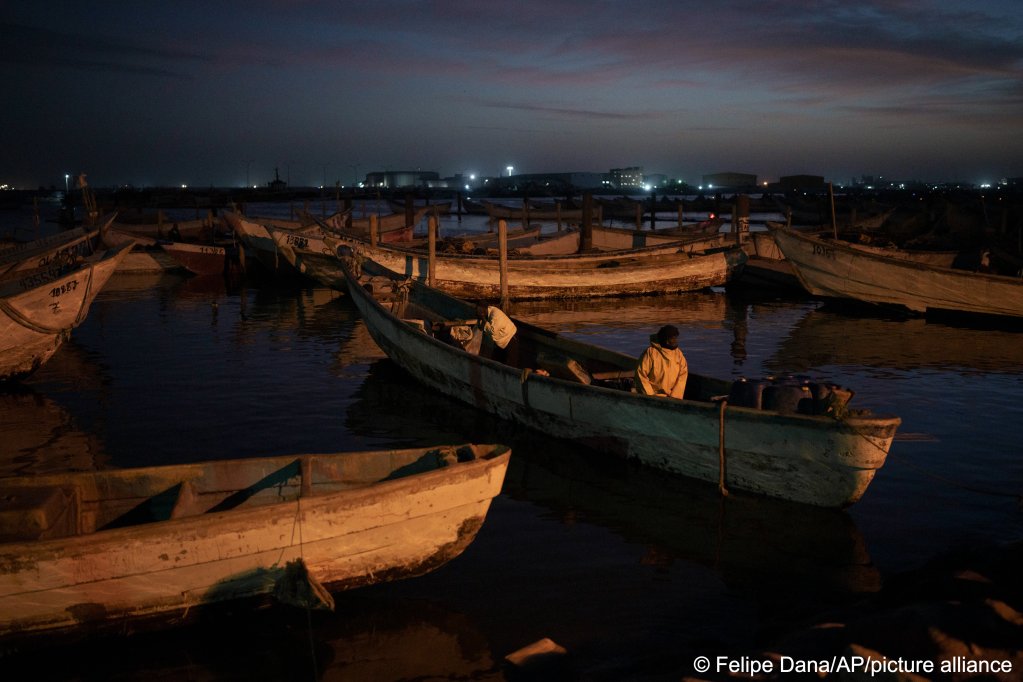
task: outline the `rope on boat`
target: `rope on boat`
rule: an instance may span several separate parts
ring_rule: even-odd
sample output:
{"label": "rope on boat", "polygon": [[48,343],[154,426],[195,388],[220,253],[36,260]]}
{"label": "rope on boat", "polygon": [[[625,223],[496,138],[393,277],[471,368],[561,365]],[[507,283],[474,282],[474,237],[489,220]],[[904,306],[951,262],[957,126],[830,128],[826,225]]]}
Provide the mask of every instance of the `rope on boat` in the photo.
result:
{"label": "rope on boat", "polygon": [[27,318],[5,300],[0,300],[0,309],[14,320],[14,321],[32,331],[43,334],[52,334],[54,335],[66,333],[69,329],[62,327],[50,327],[38,324]]}

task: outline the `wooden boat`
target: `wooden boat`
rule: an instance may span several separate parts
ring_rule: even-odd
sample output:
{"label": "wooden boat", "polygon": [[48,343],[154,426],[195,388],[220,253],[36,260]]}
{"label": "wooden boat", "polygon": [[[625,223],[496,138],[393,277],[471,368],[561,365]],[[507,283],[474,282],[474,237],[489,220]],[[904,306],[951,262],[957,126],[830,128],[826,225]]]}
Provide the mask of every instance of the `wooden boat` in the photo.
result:
{"label": "wooden boat", "polygon": [[[386,243],[408,241],[412,239],[415,227],[420,224],[424,217],[431,213],[432,207],[427,205],[423,205],[416,208],[411,222],[407,221],[405,211],[390,214],[378,215],[376,219],[379,240]],[[357,218],[353,217],[343,225],[336,226],[349,233],[368,237],[370,229],[370,216]]]}
{"label": "wooden boat", "polygon": [[278,254],[285,259],[294,270],[324,286],[343,292],[348,287],[333,248],[327,245],[322,234],[309,233],[299,234],[285,230],[269,229],[269,233],[274,241]]}
{"label": "wooden boat", "polygon": [[247,218],[241,214],[230,211],[225,211],[221,214],[225,222],[234,233],[242,247],[239,254],[242,266],[246,267],[247,258],[254,255],[270,272],[293,272],[293,268],[279,252],[273,233],[282,230],[296,235],[308,234],[314,236],[321,234],[321,223],[314,222],[306,226],[297,228],[288,228],[269,222],[258,222]]}
{"label": "wooden boat", "polygon": [[104,251],[71,264],[52,263],[46,267],[12,273],[0,280],[0,381],[20,378],[30,374],[54,354],[74,328],[86,318],[90,305],[131,249],[130,243],[117,249]]}
{"label": "wooden boat", "polygon": [[223,273],[228,268],[229,254],[236,251],[232,241],[212,244],[206,244],[179,242],[160,243],[160,248],[176,262],[191,272],[199,275]]}
{"label": "wooden boat", "polygon": [[312,585],[341,590],[424,574],[458,556],[474,540],[494,497],[500,493],[511,451],[501,445],[464,445],[387,451],[267,457],[152,467],[7,478],[0,487],[0,640],[122,625],[130,620],[155,621],[228,600],[260,597],[282,589],[282,577],[304,566]]}
{"label": "wooden boat", "polygon": [[[507,259],[508,297],[514,300],[532,300],[550,298],[579,298],[660,294],[683,291],[694,291],[725,284],[740,271],[746,257],[740,249],[713,249],[689,252],[683,244],[673,243],[668,245],[591,254],[580,254]],[[485,255],[438,253],[435,258],[435,286],[454,296],[472,299],[500,299],[500,258]],[[346,246],[354,250],[360,259],[372,260],[387,269],[424,282],[429,274],[428,256],[419,250],[379,244],[375,247],[362,240],[329,238],[324,240],[338,254],[338,247]]]}
{"label": "wooden boat", "polygon": [[136,237],[151,239],[164,239],[194,241],[201,241],[205,236],[207,240],[212,233],[215,222],[211,214],[201,218],[182,220],[169,218],[160,210],[154,215],[143,216],[134,221],[120,215],[120,219],[112,222],[110,226],[113,230]]}
{"label": "wooden boat", "polygon": [[[362,274],[377,277],[371,288],[392,300],[385,305],[357,280],[353,258],[342,258],[351,295],[376,343],[395,363],[430,388],[498,416],[551,435],[642,462],[649,466],[706,481],[722,481],[727,487],[823,507],[844,507],[859,500],[885,459],[901,419],[849,411],[841,417],[730,406],[714,400],[731,392],[732,382],[690,373],[684,401],[639,395],[628,390],[638,359],[561,336],[516,319],[520,366],[509,366],[468,352],[430,331],[435,323],[453,324],[476,318],[473,305],[366,261],[361,264]],[[542,376],[531,368],[545,369],[551,376]]]}
{"label": "wooden boat", "polygon": [[[593,225],[591,229],[591,247],[598,251],[611,251],[652,247],[656,246],[685,247],[687,251],[714,248],[722,245],[728,236],[719,232],[721,221],[705,221],[693,230],[675,228],[668,230],[637,230]],[[557,234],[521,249],[522,253],[536,256],[549,255],[565,255],[577,253],[579,249],[580,234],[577,229],[572,229]]]}
{"label": "wooden boat", "polygon": [[855,246],[836,240],[817,237],[782,228],[774,232],[775,239],[786,258],[793,266],[803,286],[813,295],[900,306],[917,313],[947,311],[1018,318],[1023,316],[1023,279],[930,265],[912,260],[905,253],[894,250],[887,253]]}
{"label": "wooden boat", "polygon": [[75,259],[79,256],[92,254],[98,244],[99,230],[85,230],[81,226],[49,236],[15,245],[0,252],[0,278],[14,272],[32,270]]}

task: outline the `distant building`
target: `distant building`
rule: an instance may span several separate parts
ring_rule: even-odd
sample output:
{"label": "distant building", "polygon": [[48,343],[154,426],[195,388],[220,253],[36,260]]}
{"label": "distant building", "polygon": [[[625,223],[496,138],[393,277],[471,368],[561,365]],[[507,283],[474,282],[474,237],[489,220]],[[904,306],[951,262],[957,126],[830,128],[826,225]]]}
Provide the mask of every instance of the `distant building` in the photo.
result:
{"label": "distant building", "polygon": [[636,166],[623,168],[613,168],[609,170],[607,181],[612,187],[620,189],[630,189],[641,188],[644,184],[643,168]]}
{"label": "distant building", "polygon": [[799,190],[820,190],[825,188],[826,186],[823,176],[807,175],[780,176],[778,184],[779,188],[784,191]]}
{"label": "distant building", "polygon": [[391,189],[415,187],[420,188],[443,186],[438,173],[433,171],[420,171],[388,171],[367,173],[364,185],[371,188]]}
{"label": "distant building", "polygon": [[752,188],[757,185],[757,176],[754,174],[750,174],[734,172],[723,172],[703,175],[703,183],[704,187],[716,190],[740,190]]}
{"label": "distant building", "polygon": [[488,179],[488,188],[493,189],[506,189],[514,191],[533,191],[551,193],[562,193],[581,190],[600,189],[607,181],[606,175],[599,173],[568,172],[560,173],[521,174]]}

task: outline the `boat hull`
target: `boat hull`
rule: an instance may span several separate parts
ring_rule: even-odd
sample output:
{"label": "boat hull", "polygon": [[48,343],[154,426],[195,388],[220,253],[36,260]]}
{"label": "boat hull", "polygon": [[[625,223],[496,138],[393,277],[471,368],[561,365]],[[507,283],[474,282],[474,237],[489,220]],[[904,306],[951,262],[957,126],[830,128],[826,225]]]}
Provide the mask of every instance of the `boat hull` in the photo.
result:
{"label": "boat hull", "polygon": [[813,237],[785,229],[775,231],[775,239],[805,288],[816,296],[850,299],[869,303],[901,306],[917,313],[943,311],[1018,318],[1023,317],[1023,279],[933,266],[904,258],[883,256],[871,251]]}
{"label": "boat hull", "polygon": [[0,381],[19,379],[32,373],[55,353],[70,334],[86,317],[92,302],[130,251],[131,243],[117,249],[113,249],[70,270],[57,266],[23,272],[20,276],[10,278],[0,285]]}
{"label": "boat hull", "polygon": [[[507,260],[507,279],[508,297],[513,300],[526,300],[648,295],[699,290],[724,285],[740,272],[747,256],[739,249],[711,251],[705,254],[691,254],[680,247],[652,247],[652,251],[634,250],[605,254],[513,259]],[[437,254],[434,263],[435,273],[434,286],[453,296],[467,299],[502,298],[500,262],[498,258],[482,256]],[[373,261],[384,268],[422,283],[429,280],[429,255],[420,251],[373,246],[361,241],[332,241],[329,237],[326,243],[352,248],[359,259]]]}
{"label": "boat hull", "polygon": [[[418,330],[382,306],[350,274],[349,288],[374,340],[393,361],[427,386],[477,408],[556,437],[643,462],[655,468],[706,481],[718,482],[721,475],[721,448],[725,449],[725,480],[727,487],[818,506],[843,508],[859,500],[884,461],[900,421],[897,417],[832,418],[782,414],[731,406],[721,412],[718,405],[704,400],[676,401],[538,375],[470,354]],[[428,301],[442,301],[450,316],[472,318],[472,307],[415,284],[408,293],[408,310],[432,309]],[[585,353],[583,346],[547,331],[529,332],[530,326],[519,322],[519,334],[556,346],[565,355]],[[636,361],[621,355],[623,371]],[[607,356],[619,355],[600,349],[590,351]],[[420,309],[417,296],[427,301]]]}
{"label": "boat hull", "polygon": [[[459,555],[471,543],[482,524],[492,499],[500,492],[510,452],[502,446],[462,446],[457,457],[428,470],[423,463],[430,454],[426,449],[223,461],[212,467],[202,464],[16,479],[3,489],[12,496],[31,488],[63,490],[83,527],[96,522],[89,515],[98,498],[137,486],[170,488],[185,481],[197,491],[187,505],[219,490],[234,490],[233,481],[244,475],[248,484],[278,476],[269,490],[259,490],[235,509],[196,507],[175,518],[82,534],[0,544],[0,636],[24,636],[106,626],[176,614],[200,606],[267,595],[273,591],[289,562],[301,559],[312,579],[335,591],[423,574]],[[374,457],[380,471],[373,482],[346,489],[358,476],[348,469]],[[474,450],[474,459],[463,457],[467,447]],[[304,479],[309,474],[313,480],[311,493]]]}

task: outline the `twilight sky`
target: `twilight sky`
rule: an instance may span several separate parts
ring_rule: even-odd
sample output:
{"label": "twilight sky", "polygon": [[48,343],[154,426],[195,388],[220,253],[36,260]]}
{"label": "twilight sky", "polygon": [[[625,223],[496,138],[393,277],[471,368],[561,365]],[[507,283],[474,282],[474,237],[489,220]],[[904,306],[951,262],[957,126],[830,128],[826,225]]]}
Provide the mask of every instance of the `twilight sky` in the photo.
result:
{"label": "twilight sky", "polygon": [[0,44],[6,96],[0,111],[0,182],[22,187],[63,186],[65,173],[87,173],[91,185],[264,185],[276,168],[293,185],[347,184],[371,171],[416,169],[496,175],[512,164],[516,173],[606,170],[633,165],[698,184],[703,173],[730,171],[756,173],[762,181],[807,172],[841,184],[863,174],[908,180],[986,182],[1023,175],[1023,0],[710,1],[511,0],[393,1],[294,0],[40,1],[0,0]]}

